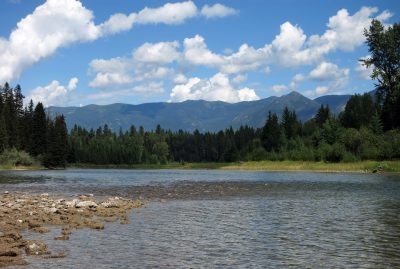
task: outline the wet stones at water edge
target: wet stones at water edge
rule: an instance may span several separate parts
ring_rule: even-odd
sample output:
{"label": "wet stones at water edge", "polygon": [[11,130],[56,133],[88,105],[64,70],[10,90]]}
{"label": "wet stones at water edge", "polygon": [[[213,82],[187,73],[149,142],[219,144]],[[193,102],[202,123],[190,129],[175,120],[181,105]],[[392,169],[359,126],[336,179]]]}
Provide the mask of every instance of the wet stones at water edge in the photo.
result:
{"label": "wet stones at water edge", "polygon": [[30,241],[26,240],[20,235],[20,231],[27,230],[38,233],[45,233],[50,232],[49,225],[61,227],[61,234],[53,239],[55,240],[69,240],[70,236],[74,229],[89,228],[100,230],[104,229],[104,222],[119,221],[123,224],[128,223],[128,211],[134,208],[138,208],[142,206],[144,202],[117,197],[99,199],[95,199],[93,195],[82,195],[77,199],[70,200],[58,197],[52,197],[46,193],[39,195],[24,193],[10,193],[6,191],[0,198],[0,267],[4,267],[14,265],[25,265],[26,263],[22,256],[24,254],[38,256],[44,258],[61,258],[66,255],[63,253],[52,254],[44,242],[38,241]]}

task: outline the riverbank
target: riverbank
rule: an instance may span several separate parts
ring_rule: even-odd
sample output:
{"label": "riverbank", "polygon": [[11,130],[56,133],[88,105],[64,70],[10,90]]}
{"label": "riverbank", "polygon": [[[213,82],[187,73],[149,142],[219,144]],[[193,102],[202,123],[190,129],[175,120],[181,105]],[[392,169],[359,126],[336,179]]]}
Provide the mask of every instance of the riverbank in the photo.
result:
{"label": "riverbank", "polygon": [[3,170],[35,170],[39,170],[46,169],[43,166],[37,165],[24,166],[6,165],[0,165],[0,171]]}
{"label": "riverbank", "polygon": [[306,161],[249,161],[247,162],[223,163],[179,163],[157,164],[146,164],[124,165],[103,165],[81,164],[74,164],[68,167],[73,168],[110,169],[209,169],[232,170],[277,171],[304,171],[327,172],[366,172],[370,173],[377,172],[395,172],[400,173],[400,161],[364,161],[348,163],[330,163]]}
{"label": "riverbank", "polygon": [[44,242],[35,240],[34,241],[26,240],[21,236],[20,231],[27,230],[37,233],[48,233],[52,229],[61,229],[61,234],[53,239],[56,240],[69,240],[70,235],[74,229],[87,228],[99,230],[104,229],[104,222],[114,222],[118,221],[122,224],[128,224],[128,211],[134,208],[138,208],[143,205],[143,201],[135,201],[118,197],[97,199],[90,195],[82,195],[75,199],[70,200],[59,197],[53,197],[46,193],[40,195],[36,195],[25,193],[9,193],[6,191],[0,197],[0,267],[4,267],[14,265],[25,265],[24,255],[29,255],[38,256],[44,258],[60,258],[65,257],[65,253],[52,253]]}
{"label": "riverbank", "polygon": [[[90,169],[141,169],[145,170],[156,169],[193,169],[238,170],[261,171],[304,171],[327,172],[365,172],[369,173],[382,172],[391,172],[400,173],[400,160],[394,161],[364,161],[345,163],[334,163],[303,161],[255,161],[224,163],[178,163],[174,162],[166,164],[110,164],[106,165],[88,164],[72,164],[68,165],[68,168]],[[42,166],[35,165],[33,166],[22,166],[0,165],[0,170],[38,170],[47,169]]]}

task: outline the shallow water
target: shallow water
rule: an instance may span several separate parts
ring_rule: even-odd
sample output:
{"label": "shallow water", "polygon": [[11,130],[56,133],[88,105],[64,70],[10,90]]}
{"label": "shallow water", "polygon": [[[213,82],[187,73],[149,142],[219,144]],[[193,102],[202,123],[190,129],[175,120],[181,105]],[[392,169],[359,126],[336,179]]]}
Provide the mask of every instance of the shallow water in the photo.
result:
{"label": "shallow water", "polygon": [[0,190],[42,192],[55,192],[66,195],[93,193],[97,195],[122,195],[135,198],[141,196],[152,200],[146,208],[132,211],[129,224],[107,223],[105,231],[82,230],[74,231],[69,241],[64,242],[51,240],[60,231],[54,228],[52,233],[43,235],[25,234],[31,238],[44,239],[53,251],[65,251],[67,258],[48,260],[29,258],[30,265],[24,268],[196,268],[400,268],[400,179],[398,175],[343,173],[293,173],[220,171],[126,170],[68,170],[64,171],[37,171],[0,173]]}

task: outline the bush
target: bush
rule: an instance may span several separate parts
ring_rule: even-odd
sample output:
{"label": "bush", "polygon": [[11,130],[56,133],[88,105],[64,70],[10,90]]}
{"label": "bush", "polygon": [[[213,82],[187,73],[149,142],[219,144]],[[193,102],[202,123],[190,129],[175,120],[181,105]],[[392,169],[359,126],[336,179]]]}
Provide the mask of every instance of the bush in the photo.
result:
{"label": "bush", "polygon": [[264,148],[261,147],[255,148],[251,154],[251,160],[254,161],[259,161],[267,159],[267,156],[268,154]]}
{"label": "bush", "polygon": [[327,162],[331,162],[335,163],[340,162],[344,159],[347,154],[349,154],[348,151],[347,153],[343,144],[335,143],[333,145],[325,144],[327,143],[322,143],[318,149],[317,152],[316,156],[316,160],[323,160]]}
{"label": "bush", "polygon": [[13,148],[12,149],[8,149],[3,152],[0,156],[0,163],[4,165],[8,165],[17,166],[21,165],[24,166],[29,166],[33,164],[34,160],[29,154],[24,151],[18,151],[17,149]]}

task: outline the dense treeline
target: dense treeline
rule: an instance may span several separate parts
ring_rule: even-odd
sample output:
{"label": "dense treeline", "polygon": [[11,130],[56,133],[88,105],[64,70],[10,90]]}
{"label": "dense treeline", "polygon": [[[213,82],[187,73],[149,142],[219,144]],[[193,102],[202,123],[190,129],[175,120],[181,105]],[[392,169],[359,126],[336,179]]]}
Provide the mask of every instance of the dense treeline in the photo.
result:
{"label": "dense treeline", "polygon": [[[0,87],[0,152],[3,154],[1,159],[3,163],[12,162],[13,165],[29,165],[33,163],[35,159],[47,167],[65,167],[67,150],[67,130],[64,117],[59,115],[53,119],[47,118],[42,102],[34,106],[32,99],[27,107],[22,106],[24,97],[22,94],[21,88],[18,84],[15,88],[10,87],[7,82],[3,87]],[[29,157],[29,155],[35,158]]]}
{"label": "dense treeline", "polygon": [[256,160],[297,160],[339,162],[347,162],[370,159],[379,160],[400,159],[400,77],[400,24],[395,24],[386,28],[378,21],[373,20],[369,29],[365,33],[371,57],[361,61],[373,69],[371,78],[378,81],[375,94],[354,95],[350,98],[341,114],[337,116],[332,114],[328,106],[321,106],[314,118],[303,123],[297,119],[296,111],[285,108],[280,119],[276,114],[266,111],[266,121],[264,127],[256,129],[244,126],[235,131],[231,128],[214,133],[196,131],[191,133],[180,130],[176,132],[162,129],[159,125],[154,131],[149,131],[133,126],[127,131],[114,132],[106,125],[95,130],[89,130],[75,126],[68,135],[63,115],[51,119],[46,116],[43,106],[40,102],[35,107],[32,101],[23,109],[23,97],[20,86],[12,88],[6,83],[0,92],[0,162],[11,158],[26,161],[28,153],[47,167],[64,167],[66,163],[113,164],[129,164],[183,162],[226,162]]}

